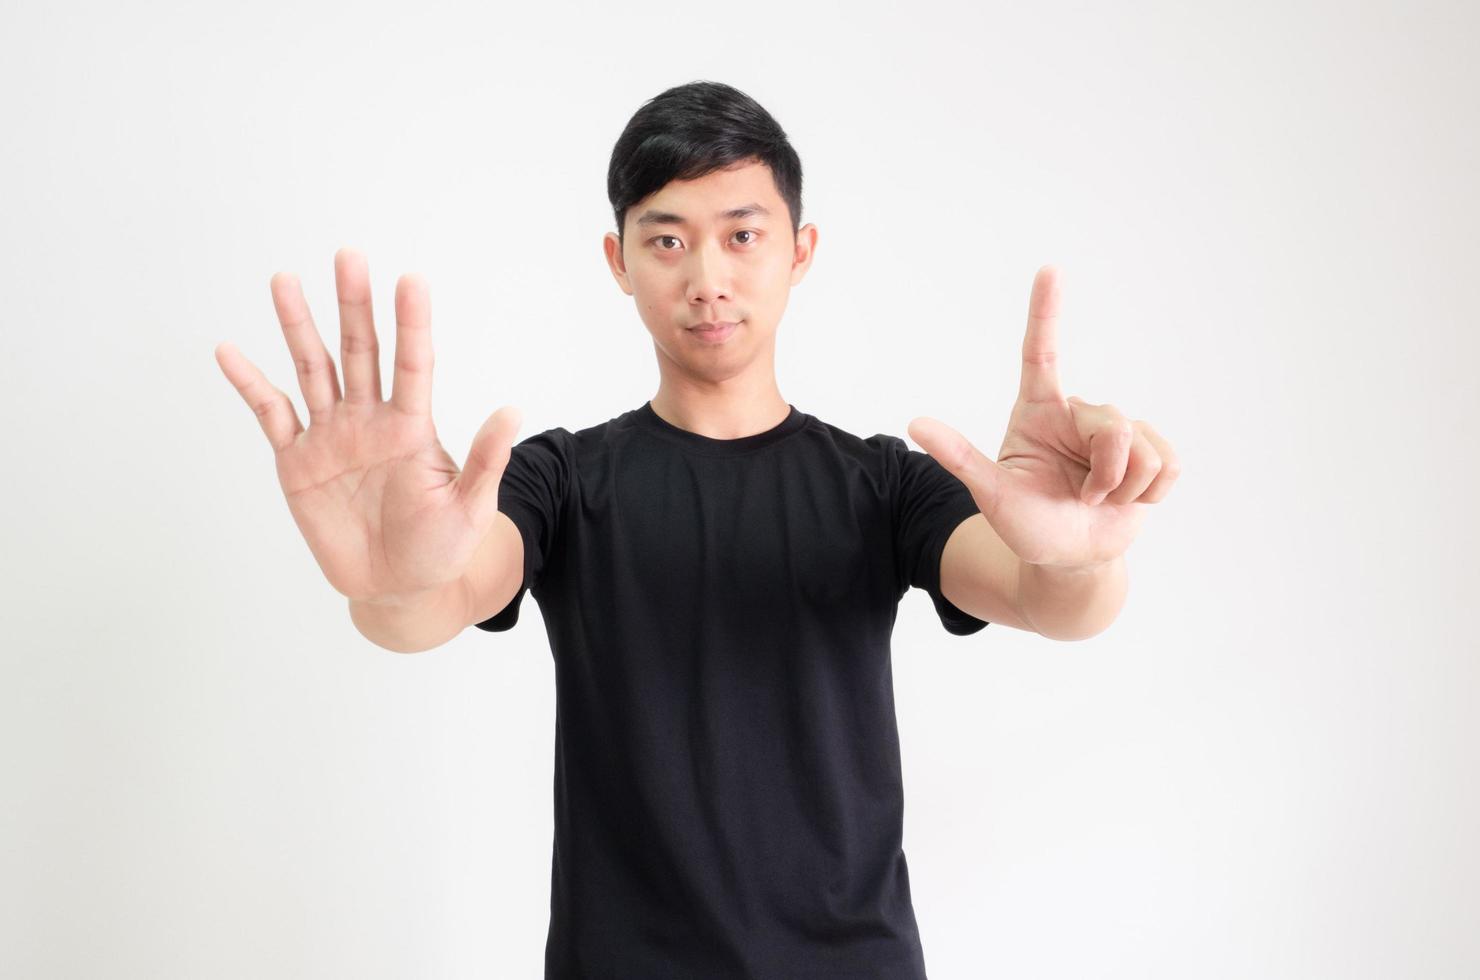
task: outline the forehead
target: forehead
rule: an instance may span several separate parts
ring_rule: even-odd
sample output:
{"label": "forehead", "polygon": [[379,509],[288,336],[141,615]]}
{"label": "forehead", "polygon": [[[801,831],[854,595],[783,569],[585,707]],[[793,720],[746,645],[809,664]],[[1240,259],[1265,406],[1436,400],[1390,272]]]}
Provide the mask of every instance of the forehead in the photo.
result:
{"label": "forehead", "polygon": [[784,205],[779,196],[769,167],[762,162],[752,161],[712,172],[694,180],[670,182],[628,211],[635,218],[649,209],[675,213],[692,223],[703,223],[711,220],[721,211],[751,202],[761,203],[775,215],[780,214]]}

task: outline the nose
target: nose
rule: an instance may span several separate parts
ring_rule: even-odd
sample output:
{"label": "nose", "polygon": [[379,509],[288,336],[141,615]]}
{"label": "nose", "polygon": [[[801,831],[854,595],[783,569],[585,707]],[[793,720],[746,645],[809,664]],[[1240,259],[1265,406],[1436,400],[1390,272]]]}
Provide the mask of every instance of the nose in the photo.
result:
{"label": "nose", "polygon": [[687,296],[689,302],[694,305],[713,305],[720,301],[729,301],[732,297],[728,279],[727,266],[722,255],[716,255],[709,246],[701,246],[693,249],[688,257],[688,273]]}

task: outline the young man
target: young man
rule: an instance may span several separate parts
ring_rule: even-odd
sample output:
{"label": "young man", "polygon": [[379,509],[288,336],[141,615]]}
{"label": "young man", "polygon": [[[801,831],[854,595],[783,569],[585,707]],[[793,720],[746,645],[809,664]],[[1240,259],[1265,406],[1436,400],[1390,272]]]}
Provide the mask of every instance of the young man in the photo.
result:
{"label": "young man", "polygon": [[518,412],[496,411],[479,431],[461,473],[431,428],[429,312],[424,285],[411,276],[398,282],[396,370],[391,401],[382,401],[364,258],[344,249],[336,257],[345,380],[343,395],[295,280],[280,273],[272,290],[312,420],[304,432],[287,398],[227,344],[216,350],[222,368],[263,422],[294,517],[331,583],[349,598],[354,624],[377,644],[406,653],[438,646],[470,624],[494,632],[515,626],[526,590],[539,602],[556,665],[555,833],[545,976],[562,978],[925,977],[902,842],[903,795],[889,656],[897,604],[911,585],[926,590],[946,631],[967,636],[994,622],[1065,639],[1093,636],[1112,621],[1125,597],[1123,554],[1145,505],[1165,495],[1175,474],[1171,448],[1144,424],[1058,394],[1053,358],[1056,276],[1045,266],[1034,286],[1020,397],[996,463],[933,419],[912,427],[932,456],[884,433],[862,439],[788,404],[775,383],[775,336],[789,293],[811,266],[818,230],[800,224],[801,166],[783,131],[763,108],[731,86],[699,81],[667,90],[639,109],[614,147],[607,181],[617,229],[603,240],[609,268],[652,336],[661,381],[653,399],[587,429],[550,428],[512,446]]}

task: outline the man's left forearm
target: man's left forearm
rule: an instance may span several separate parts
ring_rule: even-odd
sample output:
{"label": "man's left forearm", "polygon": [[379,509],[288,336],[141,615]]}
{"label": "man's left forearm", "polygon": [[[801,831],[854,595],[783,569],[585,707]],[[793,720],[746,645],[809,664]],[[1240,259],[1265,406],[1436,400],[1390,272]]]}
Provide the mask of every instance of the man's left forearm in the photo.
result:
{"label": "man's left forearm", "polygon": [[1063,568],[1020,562],[1018,582],[1018,601],[1020,612],[1038,633],[1048,638],[1062,640],[1081,640],[1097,635],[1114,621],[1124,603],[1128,589],[1127,572],[1124,555],[1090,567]]}

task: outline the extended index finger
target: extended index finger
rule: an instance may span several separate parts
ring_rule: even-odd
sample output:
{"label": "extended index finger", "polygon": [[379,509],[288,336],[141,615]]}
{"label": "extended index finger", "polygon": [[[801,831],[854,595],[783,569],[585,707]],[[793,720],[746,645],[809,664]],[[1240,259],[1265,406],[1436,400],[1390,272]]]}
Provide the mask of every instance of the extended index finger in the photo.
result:
{"label": "extended index finger", "polygon": [[1058,332],[1057,325],[1061,302],[1058,267],[1045,264],[1036,274],[1030,298],[1030,308],[1022,352],[1022,369],[1019,398],[1026,402],[1063,401],[1058,373]]}

